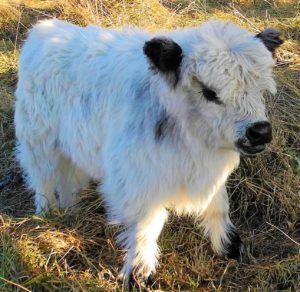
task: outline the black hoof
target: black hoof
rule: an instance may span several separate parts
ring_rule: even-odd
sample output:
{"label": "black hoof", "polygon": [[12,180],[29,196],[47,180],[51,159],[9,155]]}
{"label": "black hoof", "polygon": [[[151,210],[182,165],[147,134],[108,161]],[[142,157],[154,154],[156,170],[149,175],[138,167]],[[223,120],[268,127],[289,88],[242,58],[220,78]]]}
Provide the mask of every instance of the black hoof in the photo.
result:
{"label": "black hoof", "polygon": [[147,291],[147,288],[151,288],[152,287],[154,283],[154,280],[151,275],[147,278],[141,279],[136,279],[133,274],[134,273],[131,273],[128,279],[128,287],[129,291],[134,291],[134,289],[139,290],[137,291],[144,290],[142,291]]}
{"label": "black hoof", "polygon": [[128,287],[129,291],[133,291],[133,290],[136,286],[136,282],[132,273],[129,275],[128,282]]}
{"label": "black hoof", "polygon": [[16,186],[23,182],[23,178],[21,174],[17,173],[15,174],[11,174],[7,176],[2,180],[0,182],[0,190],[5,188],[8,187]]}
{"label": "black hoof", "polygon": [[229,240],[228,242],[224,242],[223,244],[224,250],[224,256],[230,259],[242,260],[241,259],[243,254],[244,248],[244,246],[239,235],[235,229],[231,229],[227,235]]}
{"label": "black hoof", "polygon": [[155,281],[153,277],[153,276],[150,275],[147,279],[144,280],[145,286],[146,288],[150,288],[154,285]]}

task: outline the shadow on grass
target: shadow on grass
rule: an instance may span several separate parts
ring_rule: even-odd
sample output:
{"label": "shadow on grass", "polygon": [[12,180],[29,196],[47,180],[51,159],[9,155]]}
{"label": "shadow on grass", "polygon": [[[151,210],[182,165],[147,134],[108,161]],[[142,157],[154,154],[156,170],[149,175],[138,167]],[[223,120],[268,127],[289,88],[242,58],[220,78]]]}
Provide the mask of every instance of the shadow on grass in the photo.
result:
{"label": "shadow on grass", "polygon": [[[120,265],[121,259],[121,251],[114,247],[114,239],[117,228],[107,227],[103,206],[99,199],[94,196],[85,196],[78,206],[71,211],[62,212],[54,211],[47,213],[45,217],[41,217],[27,214],[21,219],[11,217],[4,214],[0,216],[7,225],[5,230],[0,232],[2,241],[4,232],[15,244],[11,247],[18,252],[12,252],[15,256],[14,261],[18,261],[22,262],[22,266],[21,271],[28,275],[21,281],[25,286],[40,289],[64,289],[78,289],[82,286],[97,288],[101,287],[107,289],[111,285],[115,285],[118,266]],[[11,266],[6,268],[10,273],[14,271],[14,267]],[[17,279],[16,275],[8,276],[5,278]],[[32,199],[31,202],[23,202],[23,206],[32,204]]]}

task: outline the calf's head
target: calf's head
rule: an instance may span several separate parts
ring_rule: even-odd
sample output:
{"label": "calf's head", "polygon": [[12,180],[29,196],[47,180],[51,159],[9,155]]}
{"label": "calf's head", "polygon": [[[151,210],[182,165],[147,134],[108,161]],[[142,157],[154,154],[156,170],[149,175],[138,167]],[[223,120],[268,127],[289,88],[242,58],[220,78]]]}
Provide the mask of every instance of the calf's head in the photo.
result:
{"label": "calf's head", "polygon": [[156,75],[163,80],[164,84],[168,84],[170,92],[170,98],[183,99],[185,103],[178,102],[185,117],[190,131],[198,135],[210,147],[231,149],[247,155],[259,153],[265,149],[265,145],[272,140],[272,129],[266,115],[264,96],[266,92],[276,93],[276,85],[273,77],[272,68],[274,64],[273,55],[275,50],[282,42],[277,31],[272,29],[267,29],[255,36],[231,23],[226,23],[214,21],[210,21],[198,28],[180,32],[175,32],[172,38],[158,37],[146,42],[143,50],[151,63]]}

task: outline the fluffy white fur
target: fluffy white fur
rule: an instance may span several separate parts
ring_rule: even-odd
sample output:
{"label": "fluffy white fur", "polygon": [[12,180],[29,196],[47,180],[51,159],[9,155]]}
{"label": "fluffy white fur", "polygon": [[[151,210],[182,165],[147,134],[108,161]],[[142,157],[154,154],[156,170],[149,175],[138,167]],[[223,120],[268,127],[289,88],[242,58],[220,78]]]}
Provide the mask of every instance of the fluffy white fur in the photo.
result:
{"label": "fluffy white fur", "polygon": [[[159,250],[156,242],[167,216],[167,209],[173,209],[180,213],[193,213],[200,217],[206,233],[211,239],[214,249],[220,254],[224,254],[224,243],[228,242],[228,230],[233,227],[228,215],[229,207],[225,184],[228,177],[239,164],[240,151],[235,145],[236,140],[244,137],[247,127],[257,121],[266,121],[263,93],[266,89],[274,93],[276,89],[272,74],[273,57],[262,42],[246,31],[230,23],[211,21],[199,27],[157,34],[173,39],[183,49],[183,57],[178,84],[174,86],[166,75],[150,68],[149,61],[143,52],[143,45],[155,36],[138,29],[129,28],[121,30],[105,29],[93,26],[82,28],[53,18],[37,24],[31,31],[21,53],[15,112],[16,133],[18,141],[18,158],[28,177],[28,184],[35,192],[36,213],[40,213],[51,207],[70,207],[77,202],[76,193],[92,179],[102,180],[99,188],[107,207],[108,216],[111,223],[123,224],[125,228],[118,241],[128,250],[122,274],[126,277],[133,271],[146,277],[155,270]],[[170,116],[175,121],[172,129],[159,139],[155,138],[155,129],[162,114]],[[222,104],[211,103],[203,97],[200,82],[215,90]],[[55,191],[60,195],[57,201]]]}

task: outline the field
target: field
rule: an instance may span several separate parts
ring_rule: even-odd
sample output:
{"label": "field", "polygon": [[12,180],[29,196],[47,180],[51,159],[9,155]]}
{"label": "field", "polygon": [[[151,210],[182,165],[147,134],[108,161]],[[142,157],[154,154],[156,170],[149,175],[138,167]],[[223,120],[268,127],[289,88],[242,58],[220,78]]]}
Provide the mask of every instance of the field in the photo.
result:
{"label": "field", "polygon": [[300,3],[295,0],[197,0],[193,1],[177,0],[40,0],[8,1],[0,0],[0,291],[101,291],[126,290],[117,279],[118,271],[122,263],[122,252],[114,242],[118,228],[106,226],[105,211],[93,183],[81,195],[81,201],[75,209],[63,211],[54,210],[44,218],[34,215],[33,194],[26,189],[13,151],[15,143],[13,119],[14,92],[17,80],[18,59],[20,48],[28,30],[39,20],[54,16],[81,25],[92,23],[106,27],[111,26],[136,25],[151,31],[197,25],[211,18],[229,20],[256,33],[267,27],[275,27],[282,31],[285,42],[276,55],[277,62],[274,69],[278,86],[278,94],[267,97],[267,106],[274,131],[274,140],[265,153],[253,159],[244,158],[239,169],[232,175],[228,185],[231,203],[231,216],[247,246],[245,260],[241,262],[220,258],[213,253],[208,240],[204,238],[194,218],[171,215],[159,240],[161,251],[160,265],[152,288],[167,291],[279,291],[300,291]]}

